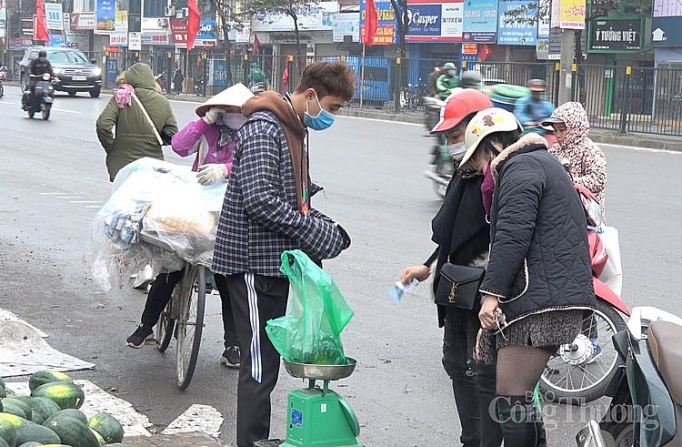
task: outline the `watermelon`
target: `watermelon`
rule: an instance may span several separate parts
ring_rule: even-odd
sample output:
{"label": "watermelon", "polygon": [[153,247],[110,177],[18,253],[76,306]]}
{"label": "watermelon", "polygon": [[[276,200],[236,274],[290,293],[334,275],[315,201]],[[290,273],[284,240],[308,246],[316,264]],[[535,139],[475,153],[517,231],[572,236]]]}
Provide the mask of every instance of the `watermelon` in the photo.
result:
{"label": "watermelon", "polygon": [[2,438],[0,438],[0,447],[10,447],[8,443]]}
{"label": "watermelon", "polygon": [[0,420],[4,420],[10,423],[15,429],[21,426],[30,422],[25,419],[10,413],[9,413],[4,412],[0,413]]}
{"label": "watermelon", "polygon": [[14,426],[9,422],[3,419],[0,419],[0,439],[2,439],[11,447],[16,447],[16,430]]}
{"label": "watermelon", "polygon": [[15,397],[9,397],[2,400],[4,407],[8,405],[13,405],[19,407],[24,412],[26,420],[32,420],[32,410],[30,406],[24,401]]}
{"label": "watermelon", "polygon": [[33,423],[28,423],[16,429],[17,439],[17,444],[21,445],[22,444],[30,441],[39,442],[43,444],[49,444],[60,443],[61,441],[60,437],[53,431],[46,427]]}
{"label": "watermelon", "polygon": [[43,421],[41,424],[51,416],[61,410],[57,404],[53,401],[45,397],[33,397],[27,402],[33,411],[34,422],[38,423],[36,420],[36,415],[38,414],[42,417]]}
{"label": "watermelon", "polygon": [[87,425],[88,423],[88,419],[86,415],[82,412],[78,410],[74,409],[66,409],[60,411],[53,415],[49,418],[50,420],[59,419],[65,417],[69,417],[77,420]]}
{"label": "watermelon", "polygon": [[124,436],[124,430],[120,422],[110,415],[106,413],[100,413],[91,417],[88,422],[88,426],[99,433],[104,438],[107,443],[114,443],[121,442]]}
{"label": "watermelon", "polygon": [[47,422],[45,426],[55,432],[61,438],[61,443],[74,447],[101,447],[96,437],[87,425],[75,419],[67,417],[64,417]]}
{"label": "watermelon", "polygon": [[11,414],[28,421],[25,411],[19,406],[11,402],[6,402],[3,398],[3,413],[7,414]]}
{"label": "watermelon", "polygon": [[81,407],[84,401],[84,393],[82,389],[74,383],[62,382],[55,382],[42,385],[35,389],[30,395],[34,397],[46,397],[52,400],[63,410],[69,408],[77,409]]}
{"label": "watermelon", "polygon": [[107,443],[101,435],[96,431],[94,429],[90,428],[91,432],[94,434],[98,441],[100,446],[105,446]]}
{"label": "watermelon", "polygon": [[41,442],[29,441],[17,446],[18,447],[41,447],[45,444],[39,443]]}
{"label": "watermelon", "polygon": [[52,370],[42,370],[36,372],[30,377],[29,382],[29,387],[31,392],[43,385],[49,383],[62,382],[73,383],[73,379],[66,374],[60,371]]}
{"label": "watermelon", "polygon": [[0,385],[0,398],[5,398],[7,395],[7,393],[4,385]]}

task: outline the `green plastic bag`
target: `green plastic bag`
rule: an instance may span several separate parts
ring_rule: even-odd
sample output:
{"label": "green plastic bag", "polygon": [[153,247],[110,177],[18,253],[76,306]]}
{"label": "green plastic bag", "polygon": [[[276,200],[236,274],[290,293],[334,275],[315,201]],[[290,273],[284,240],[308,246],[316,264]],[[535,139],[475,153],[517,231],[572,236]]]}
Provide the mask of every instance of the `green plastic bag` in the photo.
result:
{"label": "green plastic bag", "polygon": [[299,363],[314,364],[339,365],[347,364],[340,337],[342,331],[352,318],[354,313],[348,305],[330,276],[305,255],[301,250],[284,251],[281,257],[281,269],[289,279],[292,291],[285,316],[267,321],[266,331],[275,348],[286,361]]}

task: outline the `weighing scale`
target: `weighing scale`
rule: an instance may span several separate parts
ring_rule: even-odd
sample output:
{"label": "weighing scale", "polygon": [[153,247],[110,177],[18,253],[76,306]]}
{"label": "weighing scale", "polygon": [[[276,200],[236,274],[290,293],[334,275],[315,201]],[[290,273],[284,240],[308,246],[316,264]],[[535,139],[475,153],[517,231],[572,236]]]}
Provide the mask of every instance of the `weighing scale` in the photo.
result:
{"label": "weighing scale", "polygon": [[[284,361],[285,370],[293,377],[308,380],[308,388],[290,391],[287,401],[288,421],[286,441],[276,440],[259,441],[255,443],[253,447],[364,447],[355,440],[359,434],[360,428],[355,414],[348,403],[337,393],[329,389],[329,382],[349,377],[356,367],[356,360],[347,357],[347,365],[322,365],[297,363]],[[315,381],[323,381],[322,388],[315,385]]]}

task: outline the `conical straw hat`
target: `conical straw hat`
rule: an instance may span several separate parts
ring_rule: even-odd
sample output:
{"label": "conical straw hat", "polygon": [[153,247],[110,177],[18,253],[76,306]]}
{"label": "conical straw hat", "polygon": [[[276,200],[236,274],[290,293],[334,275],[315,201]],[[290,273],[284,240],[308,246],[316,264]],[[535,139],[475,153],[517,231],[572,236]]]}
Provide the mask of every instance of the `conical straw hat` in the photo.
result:
{"label": "conical straw hat", "polygon": [[222,91],[209,99],[201,105],[196,108],[195,111],[198,116],[203,117],[210,108],[216,106],[225,106],[240,107],[249,99],[255,95],[245,86],[241,83],[238,83]]}

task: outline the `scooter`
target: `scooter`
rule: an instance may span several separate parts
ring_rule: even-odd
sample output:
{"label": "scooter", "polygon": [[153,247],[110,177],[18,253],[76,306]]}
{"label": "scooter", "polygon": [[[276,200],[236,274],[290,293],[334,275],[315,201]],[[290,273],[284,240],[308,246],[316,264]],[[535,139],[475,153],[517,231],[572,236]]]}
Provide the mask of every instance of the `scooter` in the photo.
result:
{"label": "scooter", "polygon": [[571,344],[561,346],[549,360],[540,381],[540,388],[546,400],[580,405],[604,396],[621,363],[613,344],[612,336],[626,328],[626,324],[622,315],[629,316],[631,312],[620,298],[622,272],[617,237],[612,237],[616,230],[602,225],[600,208],[590,191],[578,185],[574,185],[582,201],[585,210],[596,304],[595,312],[583,320],[583,330]]}
{"label": "scooter", "polygon": [[4,88],[3,83],[2,81],[6,79],[7,75],[7,71],[5,67],[3,66],[1,67],[0,68],[0,97],[1,99],[4,95]]}
{"label": "scooter", "polygon": [[593,419],[575,436],[578,447],[598,447],[627,446],[650,447],[682,447],[682,378],[679,373],[682,362],[682,352],[679,348],[679,341],[682,337],[682,318],[653,307],[638,307],[633,309],[627,328],[614,336],[614,344],[624,365],[612,380],[608,395],[613,397],[608,410],[599,423]]}
{"label": "scooter", "polygon": [[[454,167],[452,163],[452,158],[447,149],[447,144],[443,135],[439,133],[428,137],[433,138],[433,144],[431,148],[431,161],[432,169],[424,172],[425,176],[433,181],[436,192],[441,199],[445,198],[445,193],[450,180],[454,172]],[[425,110],[425,126],[429,132],[437,125],[440,119],[441,112],[445,106],[445,102],[438,98],[430,97],[423,97],[423,102]]]}
{"label": "scooter", "polygon": [[[29,118],[33,118],[36,113],[41,112],[43,120],[49,120],[51,109],[53,102],[55,92],[51,81],[51,77],[49,73],[44,73],[36,82],[32,92],[29,90],[24,91],[22,98],[22,109],[28,113]],[[36,77],[38,76],[31,75],[31,77]]]}

